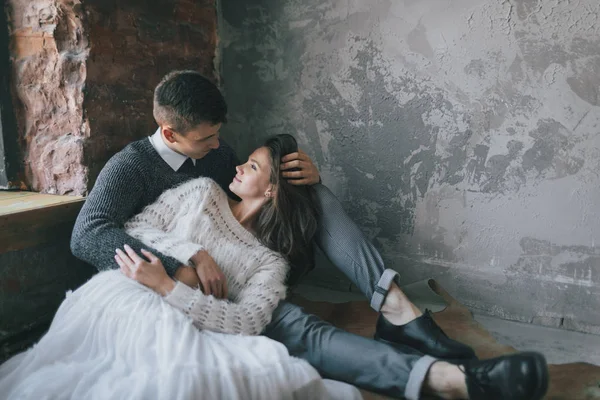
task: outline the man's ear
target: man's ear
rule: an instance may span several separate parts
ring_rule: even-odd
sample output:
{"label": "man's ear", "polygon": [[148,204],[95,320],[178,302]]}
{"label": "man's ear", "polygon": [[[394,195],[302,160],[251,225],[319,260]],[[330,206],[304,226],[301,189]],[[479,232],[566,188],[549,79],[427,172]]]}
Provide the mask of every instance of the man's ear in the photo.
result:
{"label": "man's ear", "polygon": [[170,126],[166,126],[162,128],[162,131],[163,135],[168,142],[171,143],[175,143],[176,141],[175,137],[174,136],[174,132],[171,128]]}

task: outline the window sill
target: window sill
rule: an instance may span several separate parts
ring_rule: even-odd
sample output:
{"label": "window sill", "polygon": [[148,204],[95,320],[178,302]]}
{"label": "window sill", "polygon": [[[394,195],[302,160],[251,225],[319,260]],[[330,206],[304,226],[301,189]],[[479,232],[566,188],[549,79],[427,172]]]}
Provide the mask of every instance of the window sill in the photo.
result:
{"label": "window sill", "polygon": [[82,196],[62,196],[20,191],[0,191],[0,254],[12,251],[19,250],[70,237],[76,218],[85,200]]}

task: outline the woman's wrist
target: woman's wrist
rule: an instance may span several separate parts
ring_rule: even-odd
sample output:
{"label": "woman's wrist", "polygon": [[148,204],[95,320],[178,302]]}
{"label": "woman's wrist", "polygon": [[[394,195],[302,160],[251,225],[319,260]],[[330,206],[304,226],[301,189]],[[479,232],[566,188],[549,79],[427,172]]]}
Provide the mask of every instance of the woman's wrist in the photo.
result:
{"label": "woman's wrist", "polygon": [[171,278],[167,276],[163,281],[159,287],[157,289],[159,290],[157,290],[163,297],[170,293],[174,288],[176,284],[176,282]]}

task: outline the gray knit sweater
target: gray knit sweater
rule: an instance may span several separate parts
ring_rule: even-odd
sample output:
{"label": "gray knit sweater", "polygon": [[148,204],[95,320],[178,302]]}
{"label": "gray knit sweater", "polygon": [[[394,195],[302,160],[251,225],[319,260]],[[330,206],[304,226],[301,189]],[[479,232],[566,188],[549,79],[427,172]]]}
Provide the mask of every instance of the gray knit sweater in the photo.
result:
{"label": "gray knit sweater", "polygon": [[76,221],[71,240],[71,250],[75,256],[101,270],[119,268],[114,259],[115,249],[120,248],[127,244],[137,251],[146,248],[160,258],[168,273],[172,276],[178,267],[182,265],[180,261],[145,246],[138,240],[126,234],[123,225],[146,206],[154,202],[163,192],[188,180],[202,176],[211,177],[231,196],[228,186],[235,175],[235,167],[239,162],[233,150],[223,141],[218,149],[210,152],[204,158],[197,160],[194,173],[190,174],[175,171],[163,160],[150,143],[149,139],[145,138],[130,144],[111,158],[102,170]]}

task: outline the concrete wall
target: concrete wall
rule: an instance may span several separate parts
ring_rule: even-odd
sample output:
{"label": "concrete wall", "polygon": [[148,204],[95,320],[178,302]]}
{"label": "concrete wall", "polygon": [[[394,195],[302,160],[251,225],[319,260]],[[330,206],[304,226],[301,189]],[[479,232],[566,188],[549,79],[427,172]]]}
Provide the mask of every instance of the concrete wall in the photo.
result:
{"label": "concrete wall", "polygon": [[225,135],[242,156],[269,134],[293,132],[319,166],[326,184],[342,199],[347,209],[381,250],[388,265],[400,270],[406,283],[432,275],[471,309],[503,317],[600,333],[600,250],[595,246],[600,237],[600,104],[600,4],[595,0],[568,1],[490,0],[396,0],[304,0],[221,1],[222,15],[220,30],[223,84],[231,112]]}

